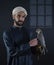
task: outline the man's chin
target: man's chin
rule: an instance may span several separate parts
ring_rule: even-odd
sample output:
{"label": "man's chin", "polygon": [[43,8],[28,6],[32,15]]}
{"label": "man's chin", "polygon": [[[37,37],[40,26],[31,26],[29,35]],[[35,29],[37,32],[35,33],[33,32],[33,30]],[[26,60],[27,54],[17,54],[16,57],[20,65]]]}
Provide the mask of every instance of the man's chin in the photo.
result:
{"label": "man's chin", "polygon": [[23,24],[18,24],[20,23],[16,24],[19,26],[23,26]]}
{"label": "man's chin", "polygon": [[16,25],[21,26],[23,26],[24,22],[18,21],[19,22],[15,21]]}

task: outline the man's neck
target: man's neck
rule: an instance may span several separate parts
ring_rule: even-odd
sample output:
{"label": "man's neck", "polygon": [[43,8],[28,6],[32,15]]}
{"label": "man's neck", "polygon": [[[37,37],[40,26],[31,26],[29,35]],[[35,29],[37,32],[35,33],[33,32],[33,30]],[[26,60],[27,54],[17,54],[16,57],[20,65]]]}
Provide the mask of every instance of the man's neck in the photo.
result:
{"label": "man's neck", "polygon": [[16,25],[15,21],[13,25],[13,26],[17,27],[22,28],[22,26]]}

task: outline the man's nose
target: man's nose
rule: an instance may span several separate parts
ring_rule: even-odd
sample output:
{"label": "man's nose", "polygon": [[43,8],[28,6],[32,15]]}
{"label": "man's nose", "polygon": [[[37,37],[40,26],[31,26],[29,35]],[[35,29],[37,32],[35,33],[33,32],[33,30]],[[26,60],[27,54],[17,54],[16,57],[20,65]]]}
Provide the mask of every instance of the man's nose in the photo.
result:
{"label": "man's nose", "polygon": [[22,20],[22,17],[20,17],[19,20]]}

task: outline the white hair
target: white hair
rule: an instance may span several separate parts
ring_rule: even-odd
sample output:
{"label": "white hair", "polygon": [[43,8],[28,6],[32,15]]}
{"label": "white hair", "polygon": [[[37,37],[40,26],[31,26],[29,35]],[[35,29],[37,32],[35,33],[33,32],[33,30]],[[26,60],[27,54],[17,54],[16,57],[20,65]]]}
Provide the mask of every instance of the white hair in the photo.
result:
{"label": "white hair", "polygon": [[22,11],[23,12],[24,12],[27,17],[27,13],[26,9],[22,8],[24,7],[19,6],[17,7],[15,7],[12,12],[12,15],[18,14],[17,13]]}

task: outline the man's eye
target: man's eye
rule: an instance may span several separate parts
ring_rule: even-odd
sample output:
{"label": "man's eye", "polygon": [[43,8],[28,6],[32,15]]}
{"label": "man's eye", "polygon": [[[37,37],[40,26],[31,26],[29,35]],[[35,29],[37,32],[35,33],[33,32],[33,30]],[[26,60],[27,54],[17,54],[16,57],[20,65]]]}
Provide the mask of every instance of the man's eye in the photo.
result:
{"label": "man's eye", "polygon": [[25,16],[22,17],[25,18]]}
{"label": "man's eye", "polygon": [[17,16],[20,17],[20,15]]}

